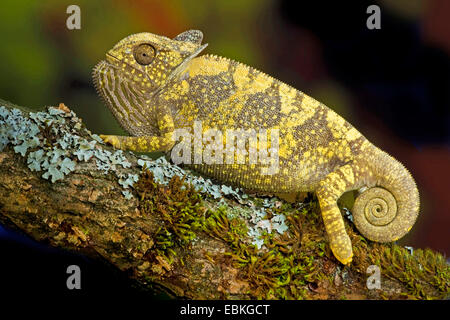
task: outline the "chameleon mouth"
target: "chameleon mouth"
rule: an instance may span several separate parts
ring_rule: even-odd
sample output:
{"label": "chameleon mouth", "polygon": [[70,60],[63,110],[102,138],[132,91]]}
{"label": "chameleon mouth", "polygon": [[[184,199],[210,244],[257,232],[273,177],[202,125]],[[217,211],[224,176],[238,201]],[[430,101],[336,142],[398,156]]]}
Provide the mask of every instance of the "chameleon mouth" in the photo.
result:
{"label": "chameleon mouth", "polygon": [[202,51],[208,46],[208,44],[204,44],[200,46],[190,55],[179,65],[175,68],[173,72],[171,73],[167,79],[167,83],[168,83],[175,78],[177,78],[186,68],[189,62],[194,58]]}
{"label": "chameleon mouth", "polygon": [[118,58],[108,52],[105,56],[106,56],[106,61],[112,65],[118,64],[121,61]]}
{"label": "chameleon mouth", "polygon": [[111,67],[115,69],[120,69],[120,66],[124,64],[131,68],[135,68],[132,65],[120,59],[108,52],[107,52],[105,56],[105,60],[101,60],[104,62],[110,66],[108,67]]}

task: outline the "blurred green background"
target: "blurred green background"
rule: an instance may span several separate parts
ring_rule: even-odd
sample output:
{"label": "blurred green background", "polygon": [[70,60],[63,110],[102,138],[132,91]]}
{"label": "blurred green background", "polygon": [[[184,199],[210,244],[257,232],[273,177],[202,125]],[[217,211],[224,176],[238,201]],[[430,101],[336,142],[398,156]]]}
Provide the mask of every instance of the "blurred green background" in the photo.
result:
{"label": "blurred green background", "polygon": [[[3,0],[0,5],[0,31],[1,35],[0,60],[0,97],[20,105],[35,107],[63,102],[80,116],[90,130],[97,133],[118,134],[123,133],[112,116],[97,96],[91,81],[92,68],[116,42],[130,34],[145,31],[172,37],[188,29],[201,29],[208,46],[204,53],[211,53],[237,60],[257,68],[311,95],[336,111],[358,128],[366,137],[404,163],[410,170],[417,181],[421,195],[421,213],[415,228],[400,242],[415,247],[429,247],[450,255],[450,165],[449,129],[450,91],[450,0],[407,0],[361,1],[349,3],[325,1],[251,0],[115,0],[109,1],[67,0],[23,1]],[[382,13],[381,30],[367,30],[366,25],[366,8],[373,3],[379,5]],[[81,30],[66,29],[66,7],[76,3],[81,9]]]}
{"label": "blurred green background", "polygon": [[[88,127],[98,132],[121,132],[115,121],[97,97],[91,83],[91,71],[94,66],[116,42],[130,34],[145,31],[172,37],[185,30],[198,28],[205,32],[205,41],[209,43],[208,51],[239,60],[263,68],[264,52],[258,51],[258,44],[254,33],[258,31],[252,26],[263,9],[267,10],[273,3],[267,0],[235,1],[196,1],[180,0],[158,1],[128,0],[106,1],[66,1],[62,0],[30,1],[18,1],[8,0],[2,1],[0,15],[0,26],[3,42],[0,57],[2,74],[8,74],[7,78],[0,79],[0,97],[20,105],[33,106],[51,105],[63,102],[83,118]],[[66,25],[67,14],[65,9],[72,4],[77,4],[81,10],[81,30],[67,30]]]}

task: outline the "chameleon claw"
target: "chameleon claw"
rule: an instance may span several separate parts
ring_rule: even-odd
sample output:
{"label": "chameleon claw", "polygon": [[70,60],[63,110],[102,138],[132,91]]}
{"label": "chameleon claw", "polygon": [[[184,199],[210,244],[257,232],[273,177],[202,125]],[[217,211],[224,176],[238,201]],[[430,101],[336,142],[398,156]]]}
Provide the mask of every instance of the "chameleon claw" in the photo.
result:
{"label": "chameleon claw", "polygon": [[338,260],[344,265],[348,265],[352,262],[353,252],[349,257],[345,258],[341,257],[337,257]]}
{"label": "chameleon claw", "polygon": [[107,144],[109,144],[113,146],[115,148],[119,149],[121,148],[121,144],[120,141],[117,136],[111,135],[99,135],[102,140]]}

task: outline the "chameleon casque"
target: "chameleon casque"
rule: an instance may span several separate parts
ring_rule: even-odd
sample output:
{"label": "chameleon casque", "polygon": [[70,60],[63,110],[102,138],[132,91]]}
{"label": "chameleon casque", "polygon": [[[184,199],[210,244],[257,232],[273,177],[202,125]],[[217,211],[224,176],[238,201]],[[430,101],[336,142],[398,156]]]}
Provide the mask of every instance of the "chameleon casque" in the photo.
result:
{"label": "chameleon casque", "polygon": [[316,193],[333,254],[342,264],[350,264],[353,255],[351,241],[345,230],[344,221],[336,202],[345,191],[360,190],[352,210],[355,225],[364,236],[373,241],[390,242],[399,239],[411,229],[418,215],[419,207],[419,195],[415,182],[406,168],[398,161],[372,144],[348,122],[326,106],[300,91],[249,66],[215,55],[197,56],[207,45],[202,43],[203,35],[199,30],[190,30],[180,34],[173,39],[149,33],[140,33],[129,36],[117,43],[94,69],[93,77],[96,88],[117,120],[130,136],[101,135],[103,140],[117,148],[141,152],[170,151],[175,145],[174,130],[181,128],[192,128],[195,121],[201,121],[203,132],[209,128],[215,128],[223,132],[230,128],[279,130],[278,171],[270,175],[260,173],[260,164],[239,163],[229,164],[191,164],[194,169],[223,183],[261,192],[301,192],[312,191]]}

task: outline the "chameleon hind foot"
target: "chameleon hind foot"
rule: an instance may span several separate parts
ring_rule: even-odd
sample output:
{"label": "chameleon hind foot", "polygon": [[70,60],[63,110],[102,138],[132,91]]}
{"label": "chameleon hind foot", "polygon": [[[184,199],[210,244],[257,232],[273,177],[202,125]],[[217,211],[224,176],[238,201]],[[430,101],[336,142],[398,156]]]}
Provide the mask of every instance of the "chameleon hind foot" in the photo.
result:
{"label": "chameleon hind foot", "polygon": [[330,237],[330,246],[332,251],[334,255],[342,264],[346,265],[351,263],[353,255],[351,240],[347,234],[341,234],[337,236]]}
{"label": "chameleon hind foot", "polygon": [[322,210],[322,214],[325,226],[328,236],[331,250],[338,261],[345,265],[349,264],[352,260],[353,254],[351,241],[347,233],[346,234],[344,223],[340,211],[335,203],[330,209],[326,210]]}
{"label": "chameleon hind foot", "polygon": [[351,240],[346,232],[344,222],[340,211],[337,205],[337,200],[346,190],[351,190],[354,184],[354,172],[351,166],[347,164],[330,173],[320,182],[320,186],[316,192],[317,194],[326,231],[330,240],[330,246],[335,257],[343,264],[349,264],[352,260],[353,254]]}

